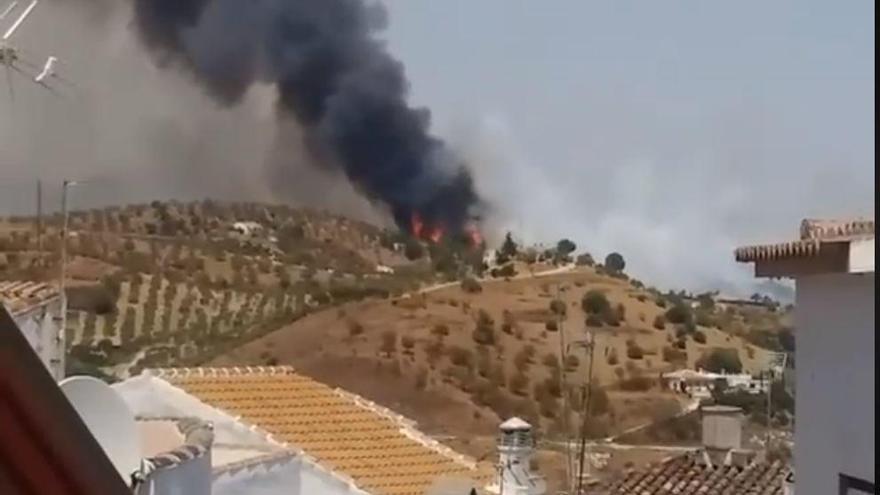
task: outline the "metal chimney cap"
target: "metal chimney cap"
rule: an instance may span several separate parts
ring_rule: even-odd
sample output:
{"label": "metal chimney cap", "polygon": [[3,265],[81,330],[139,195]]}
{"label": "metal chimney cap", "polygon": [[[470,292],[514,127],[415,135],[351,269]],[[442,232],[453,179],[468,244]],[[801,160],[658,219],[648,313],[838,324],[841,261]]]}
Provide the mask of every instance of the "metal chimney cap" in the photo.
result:
{"label": "metal chimney cap", "polygon": [[504,431],[516,431],[531,430],[532,426],[527,422],[518,417],[514,417],[509,419],[500,425],[500,429]]}
{"label": "metal chimney cap", "polygon": [[710,406],[704,406],[700,409],[705,413],[723,414],[730,415],[738,413],[743,413],[742,408],[736,406],[716,405],[712,405]]}

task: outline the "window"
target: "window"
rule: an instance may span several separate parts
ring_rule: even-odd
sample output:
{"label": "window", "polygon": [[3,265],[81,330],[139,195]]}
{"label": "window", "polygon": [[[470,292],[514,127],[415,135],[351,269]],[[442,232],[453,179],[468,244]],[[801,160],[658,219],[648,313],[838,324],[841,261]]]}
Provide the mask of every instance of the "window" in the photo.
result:
{"label": "window", "polygon": [[842,474],[839,474],[839,495],[851,495],[872,494],[876,493],[875,487],[873,483],[868,481]]}

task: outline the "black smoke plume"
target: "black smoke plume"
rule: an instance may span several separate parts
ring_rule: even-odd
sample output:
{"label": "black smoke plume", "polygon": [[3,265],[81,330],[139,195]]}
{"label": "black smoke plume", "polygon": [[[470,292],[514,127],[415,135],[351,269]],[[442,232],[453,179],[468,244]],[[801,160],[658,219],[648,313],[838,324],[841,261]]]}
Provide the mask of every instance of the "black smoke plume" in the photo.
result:
{"label": "black smoke plume", "polygon": [[135,22],[142,39],[163,66],[178,66],[190,71],[215,99],[228,106],[237,103],[252,84],[259,82],[274,84],[278,92],[279,118],[293,118],[304,128],[306,148],[317,162],[341,168],[352,183],[370,199],[385,203],[399,226],[409,231],[413,215],[419,215],[424,223],[461,231],[480,203],[468,169],[443,142],[429,133],[430,112],[407,104],[408,85],[402,65],[390,55],[375,34],[385,27],[386,15],[382,6],[357,0],[135,0]]}

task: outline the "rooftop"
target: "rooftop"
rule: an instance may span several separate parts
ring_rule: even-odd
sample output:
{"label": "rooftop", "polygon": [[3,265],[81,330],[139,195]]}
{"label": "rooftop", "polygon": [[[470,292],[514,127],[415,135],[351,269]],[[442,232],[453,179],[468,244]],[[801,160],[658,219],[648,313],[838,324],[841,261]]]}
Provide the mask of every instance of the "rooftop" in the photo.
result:
{"label": "rooftop", "polygon": [[490,481],[493,473],[491,466],[482,466],[427,437],[415,429],[412,422],[365,399],[321,383],[299,374],[289,367],[258,367],[254,368],[205,368],[146,370],[144,374],[161,379],[206,403],[265,431],[275,440],[302,451],[323,467],[351,478],[356,486],[371,493],[393,495],[422,495],[439,478],[453,476],[473,479],[480,484]]}
{"label": "rooftop", "polygon": [[647,469],[630,473],[614,481],[607,487],[595,493],[603,495],[690,495],[704,494],[727,495],[783,495],[783,479],[789,472],[788,468],[781,463],[754,462],[744,467],[736,466],[713,466],[705,462],[699,453],[691,453],[669,459]]}
{"label": "rooftop", "polygon": [[53,299],[59,295],[59,291],[55,285],[43,282],[23,281],[0,281],[0,303],[7,307],[9,311],[12,315],[16,315],[26,311],[43,303]]}
{"label": "rooftop", "polygon": [[[820,220],[816,219],[806,219],[801,222],[799,240],[785,242],[745,246],[735,249],[735,259],[740,262],[755,262],[757,275],[778,276],[809,273],[873,271],[873,243],[875,235],[875,224],[873,219]],[[805,270],[804,261],[810,261],[812,267]],[[856,244],[866,244],[857,250],[850,247]],[[768,262],[777,262],[775,266],[770,266]],[[763,269],[759,264],[767,265]],[[870,260],[867,256],[870,249]]]}

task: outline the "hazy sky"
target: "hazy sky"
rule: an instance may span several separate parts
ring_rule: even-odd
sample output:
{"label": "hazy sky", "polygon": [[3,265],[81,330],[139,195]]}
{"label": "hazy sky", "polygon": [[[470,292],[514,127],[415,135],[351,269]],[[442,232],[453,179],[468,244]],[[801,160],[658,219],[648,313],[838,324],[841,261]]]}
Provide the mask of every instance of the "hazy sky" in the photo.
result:
{"label": "hazy sky", "polygon": [[548,240],[569,236],[601,257],[612,249],[623,253],[634,274],[661,283],[693,285],[749,281],[748,268],[734,265],[731,250],[741,243],[794,238],[800,219],[809,216],[874,215],[874,3],[869,1],[683,2],[579,1],[448,0],[442,1],[385,0],[390,9],[389,45],[405,64],[412,83],[413,102],[431,107],[438,130],[474,152],[480,185],[494,197],[511,222],[530,239]]}
{"label": "hazy sky", "polygon": [[[493,225],[513,229],[525,240],[551,242],[567,236],[600,259],[614,249],[625,256],[630,274],[661,286],[749,291],[754,282],[747,267],[733,263],[732,248],[741,244],[794,238],[801,218],[874,214],[874,2],[865,1],[683,2],[551,0],[545,2],[505,0],[383,0],[389,9],[387,37],[389,48],[404,64],[412,85],[412,102],[432,109],[435,130],[470,157],[479,187],[494,205]],[[80,99],[52,100],[44,91],[19,84],[15,107],[0,96],[0,211],[32,204],[32,178],[99,175],[105,180],[77,193],[77,200],[94,202],[209,195],[254,197],[271,200],[261,168],[274,138],[271,92],[258,88],[241,109],[220,109],[183,75],[157,69],[131,35],[129,3],[111,0],[48,0],[16,41],[37,57],[52,53],[68,63],[61,69],[82,88]],[[339,204],[351,193],[328,193],[332,179],[318,185],[305,168],[290,171],[300,188],[290,196],[302,199],[305,191]]]}

